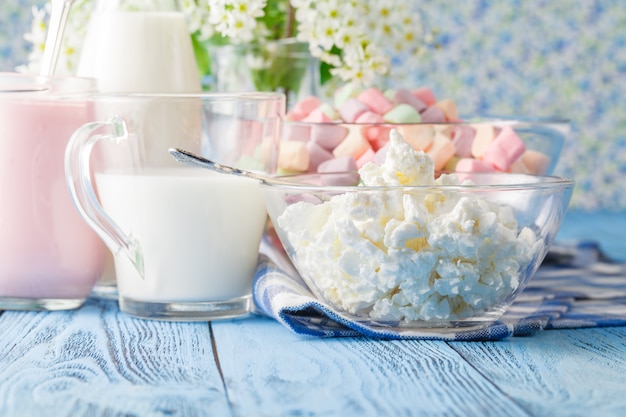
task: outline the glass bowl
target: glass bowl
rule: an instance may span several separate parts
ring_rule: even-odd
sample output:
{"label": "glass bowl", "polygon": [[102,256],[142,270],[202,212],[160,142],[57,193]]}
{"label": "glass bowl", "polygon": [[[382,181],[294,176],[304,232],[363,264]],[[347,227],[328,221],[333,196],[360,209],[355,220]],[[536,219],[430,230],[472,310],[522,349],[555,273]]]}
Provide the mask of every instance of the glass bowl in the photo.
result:
{"label": "glass bowl", "polygon": [[383,159],[391,130],[396,129],[415,150],[427,152],[434,159],[437,170],[487,172],[508,172],[538,175],[553,175],[570,129],[569,121],[556,118],[484,116],[467,118],[462,121],[434,123],[357,123],[329,122],[319,123],[286,120],[283,127],[283,136],[278,162],[278,172],[285,175],[358,169],[367,162]]}
{"label": "glass bowl", "polygon": [[468,183],[419,186],[372,186],[336,185],[338,176],[354,181],[357,172],[285,175],[279,181],[261,184],[272,224],[290,259],[314,295],[346,318],[372,326],[450,331],[485,327],[501,317],[541,264],[557,232],[567,208],[574,185],[572,180],[560,177],[504,173],[446,173]]}

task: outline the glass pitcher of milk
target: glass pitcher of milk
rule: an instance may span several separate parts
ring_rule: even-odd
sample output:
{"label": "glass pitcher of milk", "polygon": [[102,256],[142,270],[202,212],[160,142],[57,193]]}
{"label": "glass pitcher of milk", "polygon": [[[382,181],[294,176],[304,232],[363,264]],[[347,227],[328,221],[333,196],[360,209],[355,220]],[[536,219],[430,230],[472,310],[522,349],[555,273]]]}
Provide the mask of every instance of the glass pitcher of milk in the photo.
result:
{"label": "glass pitcher of milk", "polygon": [[186,18],[175,0],[98,0],[95,5],[88,27],[77,69],[78,75],[97,79],[99,91],[106,93],[195,93],[201,91],[201,85]]}
{"label": "glass pitcher of milk", "polygon": [[[201,92],[201,84],[186,18],[175,0],[98,0],[95,4],[88,26],[77,69],[77,74],[96,79],[99,93],[159,93],[163,94],[196,93]],[[101,298],[117,299],[117,287],[112,255],[109,254],[104,274],[94,287],[92,295]],[[169,126],[170,131],[177,131],[176,126]]]}

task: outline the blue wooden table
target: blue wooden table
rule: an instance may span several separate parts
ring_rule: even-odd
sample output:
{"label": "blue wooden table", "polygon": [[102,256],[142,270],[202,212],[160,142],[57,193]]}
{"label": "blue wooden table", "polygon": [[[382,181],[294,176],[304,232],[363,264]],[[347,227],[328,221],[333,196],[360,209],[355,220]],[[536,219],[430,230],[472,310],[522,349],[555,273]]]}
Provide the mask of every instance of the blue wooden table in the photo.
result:
{"label": "blue wooden table", "polygon": [[[626,327],[616,327],[544,331],[531,337],[515,337],[496,342],[387,341],[359,338],[314,339],[297,336],[273,320],[259,317],[208,323],[174,323],[134,319],[120,312],[115,301],[90,300],[80,309],[67,312],[1,312],[0,317],[0,416],[405,416],[626,416]],[[626,254],[626,245],[621,237],[626,231],[626,215],[617,213],[610,223],[597,216],[571,213],[559,236],[570,238],[585,236],[600,240],[602,247],[610,247],[614,254]]]}

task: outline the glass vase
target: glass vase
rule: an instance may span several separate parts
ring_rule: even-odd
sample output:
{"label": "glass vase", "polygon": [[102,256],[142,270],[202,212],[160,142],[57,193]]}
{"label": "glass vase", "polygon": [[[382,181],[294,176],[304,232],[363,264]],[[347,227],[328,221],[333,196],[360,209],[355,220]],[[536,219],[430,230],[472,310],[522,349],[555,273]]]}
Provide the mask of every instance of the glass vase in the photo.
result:
{"label": "glass vase", "polygon": [[310,54],[307,43],[297,41],[294,37],[273,41],[267,41],[262,43],[219,45],[211,45],[208,49],[211,62],[211,74],[213,78],[212,89],[219,92],[270,91],[282,93],[286,95],[288,110],[297,102],[307,96],[318,96],[320,89],[320,62]]}

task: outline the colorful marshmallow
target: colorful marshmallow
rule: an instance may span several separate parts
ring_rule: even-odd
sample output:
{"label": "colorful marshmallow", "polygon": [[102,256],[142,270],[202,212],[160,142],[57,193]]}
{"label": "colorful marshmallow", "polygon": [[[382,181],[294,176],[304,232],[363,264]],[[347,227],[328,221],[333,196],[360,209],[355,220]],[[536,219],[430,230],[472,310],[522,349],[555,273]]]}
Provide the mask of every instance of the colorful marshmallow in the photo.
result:
{"label": "colorful marshmallow", "polygon": [[428,107],[423,111],[421,113],[421,121],[424,123],[442,123],[446,122],[446,117],[442,110],[433,105]]}
{"label": "colorful marshmallow", "polygon": [[514,162],[526,151],[524,143],[510,126],[506,126],[500,130],[500,131],[494,140],[488,144],[483,153],[483,160],[492,165],[497,169],[501,171],[505,171],[509,169]]}
{"label": "colorful marshmallow", "polygon": [[365,112],[370,110],[369,107],[357,99],[355,98],[348,98],[339,109],[339,113],[344,122],[353,123]]}
{"label": "colorful marshmallow", "polygon": [[426,109],[427,105],[414,95],[408,90],[404,89],[397,89],[390,92],[390,96],[391,101],[395,104],[406,104],[410,105],[415,108],[419,113]]}
{"label": "colorful marshmallow", "polygon": [[356,162],[357,166],[358,170],[359,169],[364,165],[369,162],[373,162],[376,155],[376,153],[373,149],[369,149],[361,155]]}
{"label": "colorful marshmallow", "polygon": [[288,120],[298,121],[302,120],[308,116],[312,111],[320,106],[322,102],[318,97],[313,96],[309,96],[300,101],[296,103],[292,110],[286,115]]}
{"label": "colorful marshmallow", "polygon": [[338,158],[346,156],[351,156],[356,160],[365,152],[372,147],[369,142],[361,133],[359,126],[350,126],[348,135],[332,152],[335,157]]}
{"label": "colorful marshmallow", "polygon": [[529,172],[536,175],[545,175],[547,172],[551,162],[550,157],[540,152],[533,150],[526,150],[522,156],[521,161]]}
{"label": "colorful marshmallow", "polygon": [[333,159],[323,162],[318,168],[318,172],[328,174],[337,173],[334,175],[327,175],[323,177],[323,180],[326,185],[356,185],[359,178],[357,164],[354,158],[350,156],[346,156]]}
{"label": "colorful marshmallow", "polygon": [[327,150],[331,151],[339,145],[348,135],[348,128],[344,126],[336,124],[313,124],[311,127],[310,136],[310,140]]}
{"label": "colorful marshmallow", "polygon": [[404,125],[399,125],[397,128],[398,132],[415,150],[422,151],[426,151],[429,149],[433,142],[436,131],[432,126],[419,124],[408,124]]}
{"label": "colorful marshmallow", "polygon": [[475,133],[471,148],[471,154],[474,158],[478,159],[482,159],[483,152],[487,147],[495,138],[497,133],[494,125],[488,124],[478,124],[473,126]]}
{"label": "colorful marshmallow", "polygon": [[388,123],[394,123],[398,124],[409,123],[419,123],[423,120],[419,112],[412,106],[408,104],[400,103],[386,112],[383,116],[384,121]]}
{"label": "colorful marshmallow", "polygon": [[280,145],[278,159],[278,167],[285,171],[298,171],[305,172],[309,166],[309,154],[306,142],[298,141],[287,141],[283,140]]}
{"label": "colorful marshmallow", "polygon": [[450,99],[445,99],[435,103],[434,106],[441,110],[447,122],[456,122],[460,120],[459,117],[457,107],[454,101]]}
{"label": "colorful marshmallow", "polygon": [[381,91],[376,88],[368,88],[360,93],[357,97],[357,99],[366,105],[372,112],[382,115],[388,112],[394,108],[394,104],[389,100],[385,96]]}
{"label": "colorful marshmallow", "polygon": [[309,163],[307,168],[307,172],[317,172],[319,165],[326,161],[334,158],[334,155],[329,151],[325,149],[315,142],[311,141],[307,143],[307,148],[309,155]]}
{"label": "colorful marshmallow", "polygon": [[423,86],[410,90],[413,95],[427,106],[433,106],[437,101],[436,97],[432,90],[429,87]]}
{"label": "colorful marshmallow", "polygon": [[346,101],[351,98],[356,98],[360,91],[361,90],[352,83],[348,83],[336,89],[333,95],[333,103],[335,108],[337,109],[341,108]]}
{"label": "colorful marshmallow", "polygon": [[319,106],[310,112],[307,116],[302,119],[302,122],[311,123],[328,123],[333,121]]}
{"label": "colorful marshmallow", "polygon": [[491,172],[500,171],[545,174],[550,167],[550,160],[548,156],[536,151],[526,149],[523,141],[511,126],[498,127],[496,123],[462,124],[454,101],[449,99],[439,100],[428,87],[382,91],[375,88],[361,89],[348,84],[333,93],[334,105],[322,102],[316,97],[307,98],[298,103],[288,115],[278,160],[278,173],[338,171],[357,169],[369,162],[380,163],[384,160],[390,129],[395,128],[414,149],[426,152],[434,159],[436,170],[451,170],[477,172]]}
{"label": "colorful marshmallow", "polygon": [[434,160],[435,170],[439,171],[443,169],[448,160],[453,157],[455,153],[455,149],[450,138],[438,131],[434,136],[432,144],[426,153]]}
{"label": "colorful marshmallow", "polygon": [[495,170],[493,166],[488,163],[481,160],[470,158],[462,158],[457,161],[455,168],[456,171],[465,172],[494,172]]}
{"label": "colorful marshmallow", "polygon": [[472,146],[476,132],[472,126],[466,125],[458,125],[453,128],[452,138],[452,142],[455,147],[455,155],[459,157],[471,157],[471,152]]}

